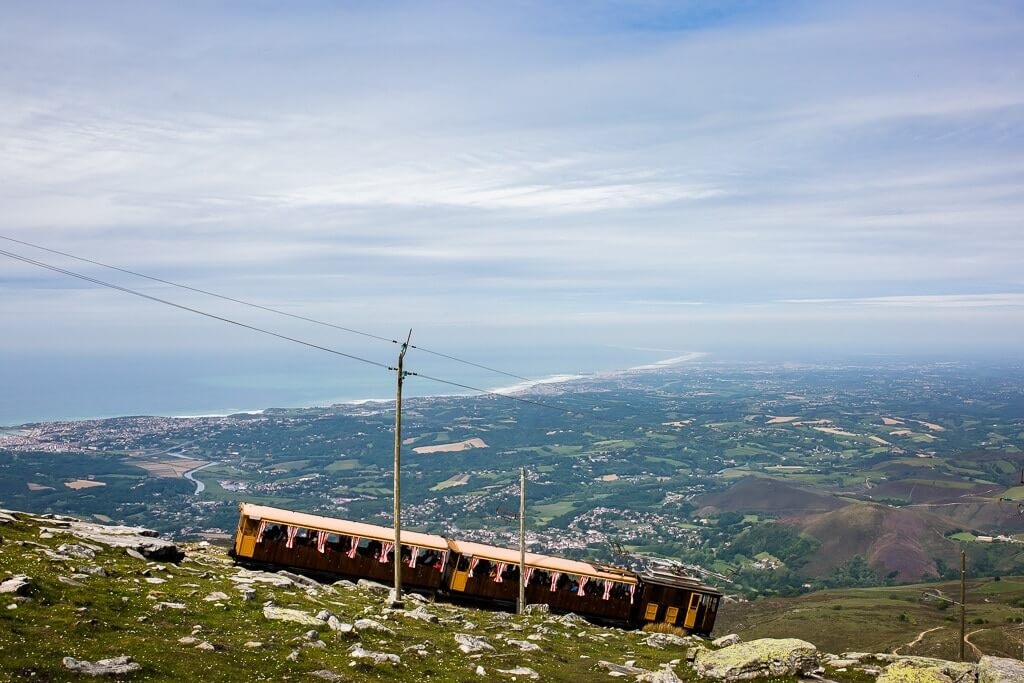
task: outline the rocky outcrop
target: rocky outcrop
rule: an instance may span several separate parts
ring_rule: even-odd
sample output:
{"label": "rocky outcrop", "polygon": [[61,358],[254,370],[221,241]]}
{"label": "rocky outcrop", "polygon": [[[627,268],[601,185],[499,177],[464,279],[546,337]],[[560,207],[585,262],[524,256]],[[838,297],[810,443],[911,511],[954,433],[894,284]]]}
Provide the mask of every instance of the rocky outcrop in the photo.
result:
{"label": "rocky outcrop", "polygon": [[67,518],[37,520],[53,525],[41,527],[40,532],[56,535],[67,534],[79,539],[115,548],[123,548],[137,552],[147,559],[158,561],[179,562],[185,555],[172,541],[159,538],[158,532],[140,527],[95,524]]}
{"label": "rocky outcrop", "polygon": [[988,656],[982,656],[977,666],[977,677],[978,683],[1024,683],[1024,662],[1016,659]]}
{"label": "rocky outcrop", "polygon": [[808,674],[819,668],[819,655],[816,647],[804,640],[792,639],[762,639],[737,644],[718,650],[700,650],[696,655],[694,666],[700,676],[721,680],[734,681],[773,676],[790,676]]}

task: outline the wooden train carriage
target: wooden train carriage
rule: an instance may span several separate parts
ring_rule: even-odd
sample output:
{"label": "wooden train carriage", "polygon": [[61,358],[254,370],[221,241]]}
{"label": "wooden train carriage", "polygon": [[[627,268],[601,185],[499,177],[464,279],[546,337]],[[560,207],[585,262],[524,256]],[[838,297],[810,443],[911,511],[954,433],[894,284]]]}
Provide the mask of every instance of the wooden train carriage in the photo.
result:
{"label": "wooden train carriage", "polygon": [[441,588],[451,553],[446,539],[439,536],[403,530],[401,553],[394,553],[394,531],[390,528],[244,503],[240,507],[240,517],[235,540],[234,555],[239,560],[299,568],[309,572],[372,579],[387,583],[393,580],[393,563],[398,555],[402,564],[402,585],[411,589],[432,591]]}
{"label": "wooden train carriage", "polygon": [[669,572],[655,570],[640,574],[642,589],[632,621],[639,624],[652,623],[666,623],[706,637],[711,634],[722,595],[719,591],[692,578]]}
{"label": "wooden train carriage", "polygon": [[[531,553],[526,553],[527,584],[525,594],[527,604],[546,604],[556,611],[576,613],[593,619],[618,622],[629,622],[637,594],[637,577],[629,570]],[[452,595],[499,603],[514,604],[518,597],[520,552],[515,550],[471,542],[450,540],[449,545],[458,558],[446,585]]]}

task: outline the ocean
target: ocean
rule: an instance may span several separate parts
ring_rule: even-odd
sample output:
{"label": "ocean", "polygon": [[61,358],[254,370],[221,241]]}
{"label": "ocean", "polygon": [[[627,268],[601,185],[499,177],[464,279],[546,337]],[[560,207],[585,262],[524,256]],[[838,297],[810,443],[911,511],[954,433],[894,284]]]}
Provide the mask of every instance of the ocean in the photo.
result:
{"label": "ocean", "polygon": [[[0,426],[15,426],[31,422],[86,419],[132,415],[188,416],[226,414],[272,408],[319,406],[355,400],[394,398],[396,373],[344,358],[299,349],[297,353],[186,352],[146,353],[5,353],[0,356]],[[565,346],[490,348],[487,353],[442,349],[445,353],[534,380],[560,375],[588,375],[655,363],[686,352],[595,346]],[[464,385],[491,390],[522,384],[522,380],[410,349],[404,368]],[[467,390],[412,375],[405,380],[404,394],[409,397],[474,393]],[[394,364],[395,359],[377,353],[375,360]]]}

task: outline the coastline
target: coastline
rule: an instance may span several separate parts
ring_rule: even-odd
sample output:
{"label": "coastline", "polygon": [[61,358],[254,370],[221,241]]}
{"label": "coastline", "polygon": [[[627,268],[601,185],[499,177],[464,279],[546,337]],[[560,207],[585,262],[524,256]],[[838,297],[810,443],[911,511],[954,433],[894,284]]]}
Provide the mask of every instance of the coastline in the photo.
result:
{"label": "coastline", "polygon": [[[89,416],[50,416],[43,419],[33,419],[16,422],[0,422],[0,432],[21,429],[26,425],[49,423],[98,421],[130,417],[151,417],[171,419],[185,419],[222,418],[240,414],[259,415],[274,409],[304,409],[327,408],[334,406],[357,406],[394,403],[394,398],[341,398],[335,399],[306,401],[290,405],[284,400],[282,404],[257,408],[201,409],[197,411],[135,411]],[[640,372],[664,370],[709,356],[707,352],[689,352],[684,354],[647,364],[632,366],[623,369],[599,371],[584,373],[556,373],[508,385],[490,385],[479,383],[486,392],[503,395],[525,394],[535,387],[569,384],[580,380],[610,378]],[[469,397],[481,395],[474,391],[460,391],[429,393],[420,394],[412,392],[407,396],[407,400]]]}

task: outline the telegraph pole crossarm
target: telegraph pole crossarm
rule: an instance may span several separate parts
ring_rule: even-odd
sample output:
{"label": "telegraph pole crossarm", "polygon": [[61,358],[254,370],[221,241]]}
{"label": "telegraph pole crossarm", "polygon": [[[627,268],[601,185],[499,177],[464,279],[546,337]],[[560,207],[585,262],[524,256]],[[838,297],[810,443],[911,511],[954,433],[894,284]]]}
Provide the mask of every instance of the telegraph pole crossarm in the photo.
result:
{"label": "telegraph pole crossarm", "polygon": [[403,607],[401,588],[401,577],[402,565],[400,486],[401,449],[402,437],[401,433],[402,411],[402,394],[403,382],[406,374],[403,368],[404,358],[409,346],[411,339],[412,330],[410,329],[406,342],[402,344],[396,369],[397,375],[396,408],[395,413],[394,468],[393,494],[394,544],[393,556],[394,574],[394,584],[391,608],[399,609]]}

